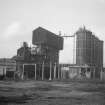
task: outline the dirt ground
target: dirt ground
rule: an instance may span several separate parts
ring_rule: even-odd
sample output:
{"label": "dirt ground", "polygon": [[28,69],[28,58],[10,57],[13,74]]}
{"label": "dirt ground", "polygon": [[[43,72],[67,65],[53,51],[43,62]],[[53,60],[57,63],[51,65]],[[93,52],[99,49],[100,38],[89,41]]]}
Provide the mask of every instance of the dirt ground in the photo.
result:
{"label": "dirt ground", "polygon": [[34,81],[30,80],[32,81],[0,81],[0,105],[105,105],[105,82],[95,81]]}

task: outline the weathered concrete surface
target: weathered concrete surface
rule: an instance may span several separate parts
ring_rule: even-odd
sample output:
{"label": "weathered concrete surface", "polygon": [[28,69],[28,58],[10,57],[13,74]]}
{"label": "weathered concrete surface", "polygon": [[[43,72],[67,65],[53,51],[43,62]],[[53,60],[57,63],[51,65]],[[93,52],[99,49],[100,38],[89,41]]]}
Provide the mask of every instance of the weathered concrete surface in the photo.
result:
{"label": "weathered concrete surface", "polygon": [[105,105],[105,84],[104,82],[90,81],[53,81],[23,81],[19,82],[9,81],[5,82],[1,81],[0,84],[0,105]]}

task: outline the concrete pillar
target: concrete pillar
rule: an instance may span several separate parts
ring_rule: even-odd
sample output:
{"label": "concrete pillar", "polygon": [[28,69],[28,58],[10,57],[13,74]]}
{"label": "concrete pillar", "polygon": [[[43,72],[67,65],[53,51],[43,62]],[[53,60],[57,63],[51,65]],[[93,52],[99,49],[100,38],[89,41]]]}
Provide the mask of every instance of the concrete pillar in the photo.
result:
{"label": "concrete pillar", "polygon": [[50,76],[49,80],[53,79],[52,78],[51,74],[52,76],[52,63],[50,61]]}
{"label": "concrete pillar", "polygon": [[35,81],[36,79],[36,63],[35,65]]}
{"label": "concrete pillar", "polygon": [[93,77],[95,80],[95,69],[94,67],[93,73]]}
{"label": "concrete pillar", "polygon": [[91,78],[91,74],[92,68],[90,68],[90,80]]}
{"label": "concrete pillar", "polygon": [[58,79],[60,79],[60,67],[58,63]]}
{"label": "concrete pillar", "polygon": [[103,72],[101,67],[100,78],[100,80],[103,80]]}
{"label": "concrete pillar", "polygon": [[21,77],[23,81],[24,77],[24,65],[23,63],[23,68],[22,77]]}
{"label": "concrete pillar", "polygon": [[13,78],[15,81],[15,70],[14,72]]}
{"label": "concrete pillar", "polygon": [[6,76],[6,71],[7,73],[6,66],[4,66],[3,69],[3,74],[5,78]]}
{"label": "concrete pillar", "polygon": [[56,79],[56,64],[55,62],[54,71],[54,79]]}
{"label": "concrete pillar", "polygon": [[80,80],[82,76],[81,75],[81,66],[79,69],[79,76],[80,74],[79,78]]}
{"label": "concrete pillar", "polygon": [[42,68],[42,80],[44,80],[44,63],[43,61]]}
{"label": "concrete pillar", "polygon": [[87,72],[88,68],[86,66],[86,72],[85,73],[87,79]]}
{"label": "concrete pillar", "polygon": [[62,69],[63,67],[61,69],[61,79],[63,79]]}

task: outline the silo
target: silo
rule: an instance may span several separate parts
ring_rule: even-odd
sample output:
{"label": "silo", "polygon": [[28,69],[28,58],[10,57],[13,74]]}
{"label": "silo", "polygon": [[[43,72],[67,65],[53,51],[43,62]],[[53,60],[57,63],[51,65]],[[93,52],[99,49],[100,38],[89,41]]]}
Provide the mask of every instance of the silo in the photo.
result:
{"label": "silo", "polygon": [[80,30],[76,32],[77,37],[76,40],[76,64],[78,65],[82,65],[86,64],[90,65],[91,61],[91,38],[92,32],[89,31],[84,28],[82,29],[80,29]]}
{"label": "silo", "polygon": [[76,33],[76,64],[79,65],[83,65],[85,63],[86,49],[85,50],[86,44],[86,40],[85,42],[86,38],[86,35],[85,30],[80,28]]}

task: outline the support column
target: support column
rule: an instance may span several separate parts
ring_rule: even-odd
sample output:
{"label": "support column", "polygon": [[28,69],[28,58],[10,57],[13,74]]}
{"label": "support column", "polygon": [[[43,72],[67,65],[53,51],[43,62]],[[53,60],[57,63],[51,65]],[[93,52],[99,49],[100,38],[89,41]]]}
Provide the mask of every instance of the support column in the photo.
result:
{"label": "support column", "polygon": [[56,64],[55,62],[54,71],[54,79],[56,79]]}
{"label": "support column", "polygon": [[91,75],[92,67],[90,67],[90,78],[91,80]]}
{"label": "support column", "polygon": [[52,63],[50,61],[50,76],[49,80],[53,79],[52,78],[51,73],[52,75]]}
{"label": "support column", "polygon": [[24,63],[23,65],[23,69],[22,76],[22,81],[24,78]]}
{"label": "support column", "polygon": [[60,79],[60,68],[58,63],[58,79]]}
{"label": "support column", "polygon": [[15,70],[14,72],[13,78],[15,81]]}
{"label": "support column", "polygon": [[44,63],[43,61],[42,68],[42,80],[44,80]]}
{"label": "support column", "polygon": [[3,74],[6,79],[6,72],[7,74],[6,65],[3,69]]}
{"label": "support column", "polygon": [[88,68],[86,66],[86,72],[85,73],[87,79],[87,70]]}
{"label": "support column", "polygon": [[93,77],[95,80],[95,67],[93,73]]}
{"label": "support column", "polygon": [[63,79],[63,75],[62,70],[63,67],[61,67],[61,79]]}
{"label": "support column", "polygon": [[36,79],[36,63],[35,65],[35,81]]}
{"label": "support column", "polygon": [[81,66],[79,69],[79,75],[80,75],[79,79],[81,80],[82,76],[81,75]]}
{"label": "support column", "polygon": [[100,78],[100,80],[103,80],[103,75],[102,77],[103,72],[101,67]]}

